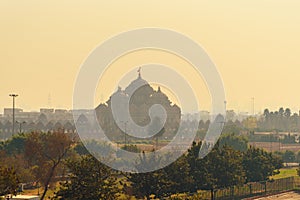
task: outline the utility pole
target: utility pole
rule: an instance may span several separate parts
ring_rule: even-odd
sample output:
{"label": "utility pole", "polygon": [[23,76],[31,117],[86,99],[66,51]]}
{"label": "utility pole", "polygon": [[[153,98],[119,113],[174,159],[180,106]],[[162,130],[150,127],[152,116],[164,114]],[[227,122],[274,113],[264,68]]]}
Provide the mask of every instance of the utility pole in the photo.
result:
{"label": "utility pole", "polygon": [[9,94],[9,96],[13,98],[13,125],[12,136],[15,132],[15,98],[18,97],[18,94]]}

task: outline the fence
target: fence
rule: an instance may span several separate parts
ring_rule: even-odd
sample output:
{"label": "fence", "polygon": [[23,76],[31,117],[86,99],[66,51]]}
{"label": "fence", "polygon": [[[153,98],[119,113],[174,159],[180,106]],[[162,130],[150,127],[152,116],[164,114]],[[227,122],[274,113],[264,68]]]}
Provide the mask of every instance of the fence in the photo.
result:
{"label": "fence", "polygon": [[[226,200],[241,199],[255,196],[272,194],[291,190],[300,189],[300,177],[287,177],[289,178],[285,178],[268,181],[262,182],[256,182],[250,183],[240,186],[236,186],[229,188],[219,189],[215,189],[213,192],[213,199],[216,200]],[[195,195],[195,199],[212,199],[212,196],[211,191],[200,191],[196,194]]]}

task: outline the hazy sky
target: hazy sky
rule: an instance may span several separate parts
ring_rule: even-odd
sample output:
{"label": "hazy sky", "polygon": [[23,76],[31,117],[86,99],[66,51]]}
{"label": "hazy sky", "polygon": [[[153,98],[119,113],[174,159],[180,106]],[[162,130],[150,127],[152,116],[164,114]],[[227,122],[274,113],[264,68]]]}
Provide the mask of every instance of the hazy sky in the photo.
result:
{"label": "hazy sky", "polygon": [[[204,47],[218,68],[224,82],[227,97],[228,107],[241,111],[251,111],[251,97],[255,97],[255,107],[256,113],[264,108],[277,109],[281,106],[290,107],[295,111],[300,109],[300,94],[298,90],[300,71],[300,0],[252,0],[247,1],[235,0],[206,1],[194,0],[186,1],[172,0],[150,0],[103,1],[97,0],[91,1],[61,0],[57,1],[49,0],[42,1],[36,0],[17,1],[13,0],[0,0],[0,114],[4,107],[11,107],[11,98],[7,95],[12,92],[18,93],[17,106],[29,110],[38,110],[38,108],[51,106],[57,108],[72,108],[72,94],[75,80],[82,63],[94,48],[111,36],[128,30],[145,27],[157,27],[171,29],[187,35]],[[168,54],[157,55],[158,52],[144,52],[144,56],[138,53],[124,60],[120,60],[108,77],[119,81],[121,74],[117,66],[127,65],[133,67],[146,61],[150,62],[149,58],[155,58],[154,62],[162,61],[171,63],[175,60],[168,60]],[[98,88],[96,102],[106,98],[115,88],[115,84],[109,84],[102,88]]]}

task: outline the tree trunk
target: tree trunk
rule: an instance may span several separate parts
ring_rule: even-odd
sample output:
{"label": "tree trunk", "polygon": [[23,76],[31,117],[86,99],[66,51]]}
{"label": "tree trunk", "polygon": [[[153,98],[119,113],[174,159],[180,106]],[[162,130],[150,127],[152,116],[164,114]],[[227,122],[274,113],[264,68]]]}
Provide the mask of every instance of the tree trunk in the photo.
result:
{"label": "tree trunk", "polygon": [[41,200],[43,200],[44,199],[46,194],[48,190],[48,186],[54,173],[55,167],[56,169],[57,164],[55,163],[52,167],[48,178],[47,179],[44,185],[44,191],[40,199]]}

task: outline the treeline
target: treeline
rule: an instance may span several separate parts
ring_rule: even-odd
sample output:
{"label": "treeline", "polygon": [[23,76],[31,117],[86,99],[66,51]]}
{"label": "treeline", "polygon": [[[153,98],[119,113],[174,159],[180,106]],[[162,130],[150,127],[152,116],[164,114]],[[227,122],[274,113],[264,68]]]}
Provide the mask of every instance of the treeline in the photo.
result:
{"label": "treeline", "polygon": [[[101,163],[89,154],[81,143],[72,136],[61,132],[53,133],[38,133],[20,134],[1,144],[0,180],[0,196],[8,193],[17,194],[19,183],[36,183],[45,189],[40,199],[45,199],[47,190],[52,187],[56,191],[52,199],[63,199],[67,200],[86,199],[126,199],[132,196],[139,198],[154,196],[159,198],[166,197],[179,193],[195,193],[199,190],[211,190],[212,194],[215,189],[234,186],[257,181],[267,181],[272,175],[277,174],[282,166],[282,160],[272,154],[253,147],[247,148],[247,141],[239,136],[225,135],[205,158],[200,159],[198,155],[201,143],[194,143],[187,153],[170,165],[157,171],[146,173],[122,173],[114,170]],[[140,159],[135,167],[139,170],[139,166],[156,165],[163,159],[156,156],[148,157],[144,152],[140,152]],[[110,149],[109,145],[91,141],[88,145],[97,148]],[[139,152],[137,146],[131,145],[122,148],[132,151]],[[59,188],[55,188],[58,181],[61,183]]]}
{"label": "treeline", "polygon": [[278,111],[270,111],[267,109],[264,110],[263,116],[263,120],[259,121],[258,126],[261,130],[271,131],[275,130],[280,131],[290,131],[294,132],[299,131],[300,123],[300,118],[298,114],[299,113],[291,113],[291,110],[288,108],[285,109],[281,107]]}
{"label": "treeline", "polygon": [[[250,147],[244,152],[234,149],[225,143],[221,146],[219,145],[215,146],[211,152],[204,158],[200,159],[198,155],[201,143],[194,143],[188,153],[179,158],[177,161],[166,167],[160,170],[150,173],[130,174],[128,180],[131,182],[134,189],[133,194],[140,198],[148,197],[152,194],[159,198],[169,196],[176,193],[195,193],[199,190],[211,190],[212,194],[215,189],[229,187],[250,182],[263,181],[267,181],[269,177],[279,172],[278,169],[282,167],[282,161],[275,156],[262,150]],[[146,162],[144,158],[142,162]]]}
{"label": "treeline", "polygon": [[[278,111],[270,111],[269,109],[265,109],[263,114],[260,116],[250,116],[240,121],[238,120],[233,120],[232,117],[226,120],[224,129],[229,129],[233,132],[248,131],[272,132],[274,131],[279,132],[295,132],[300,131],[300,118],[299,113],[292,113],[289,108],[284,108],[280,107]],[[198,132],[203,132],[203,134],[206,132],[209,126],[210,122],[209,120],[205,122],[200,120],[198,128]],[[183,124],[187,127],[196,122],[192,121],[187,121]]]}

